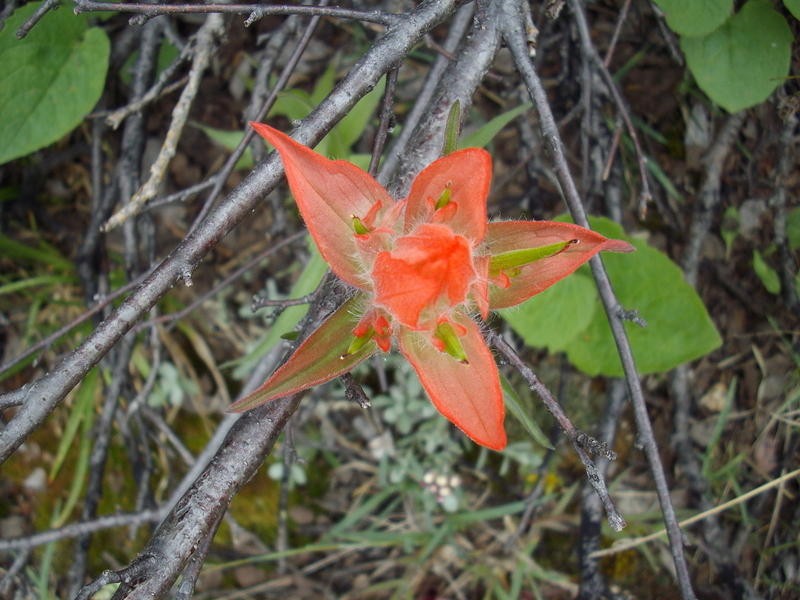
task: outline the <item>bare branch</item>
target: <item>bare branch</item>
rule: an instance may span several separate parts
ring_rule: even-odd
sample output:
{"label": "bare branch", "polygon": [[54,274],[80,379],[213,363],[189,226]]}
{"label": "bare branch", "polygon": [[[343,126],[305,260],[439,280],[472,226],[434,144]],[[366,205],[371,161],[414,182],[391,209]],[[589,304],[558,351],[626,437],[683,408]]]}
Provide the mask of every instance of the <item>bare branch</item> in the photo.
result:
{"label": "bare branch", "polygon": [[156,195],[163,181],[170,162],[177,150],[177,145],[188,117],[189,111],[198,91],[201,77],[210,63],[216,41],[223,34],[224,24],[221,14],[212,13],[197,33],[197,40],[194,57],[187,84],[184,88],[172,114],[172,119],[160,152],[150,169],[150,177],[133,196],[124,207],[112,216],[103,227],[103,231],[108,231],[124,223],[130,218],[138,214],[144,205]]}
{"label": "bare branch", "polygon": [[37,23],[50,11],[56,9],[60,6],[60,0],[45,0],[25,22],[20,26],[16,32],[16,37],[20,39],[24,38]]}
{"label": "bare branch", "polygon": [[[597,255],[591,259],[590,264],[620,357],[633,406],[638,429],[657,489],[659,500],[670,537],[671,547],[683,599],[688,600],[695,598],[683,550],[683,541],[669,494],[668,486],[648,415],[641,384],[639,380],[630,344],[619,314],[619,303],[615,296],[601,259]],[[503,34],[510,49],[513,57],[539,113],[543,135],[552,152],[556,173],[571,214],[577,224],[588,228],[589,223],[563,150],[563,144],[543,86],[531,62],[524,32],[521,27],[523,20],[520,5],[516,0],[507,0],[504,4]]]}
{"label": "bare branch", "polygon": [[550,413],[554,416],[560,427],[572,444],[586,470],[587,478],[603,504],[606,512],[609,524],[615,531],[621,531],[626,525],[625,520],[619,512],[609,494],[601,472],[585,451],[584,445],[589,436],[577,430],[549,390],[523,361],[509,343],[496,333],[491,333],[489,337],[490,341],[523,376],[531,389],[539,396]]}
{"label": "bare branch", "polygon": [[322,16],[376,23],[382,25],[391,25],[397,21],[398,16],[380,11],[362,11],[333,7],[325,7],[293,5],[231,4],[212,3],[204,4],[177,4],[169,5],[161,4],[96,2],[88,0],[74,0],[76,14],[94,11],[113,11],[133,13],[148,16],[171,14],[223,13],[228,14],[248,14],[247,25],[266,16],[291,14],[313,16]]}

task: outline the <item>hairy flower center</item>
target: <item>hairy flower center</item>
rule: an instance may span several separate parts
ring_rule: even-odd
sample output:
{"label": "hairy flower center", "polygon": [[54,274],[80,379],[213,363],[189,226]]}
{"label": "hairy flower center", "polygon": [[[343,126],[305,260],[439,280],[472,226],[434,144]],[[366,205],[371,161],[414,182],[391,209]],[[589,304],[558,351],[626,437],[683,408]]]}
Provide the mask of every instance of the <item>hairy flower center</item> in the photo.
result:
{"label": "hairy flower center", "polygon": [[470,243],[465,237],[455,234],[448,226],[428,223],[419,226],[411,233],[397,239],[393,250],[380,252],[376,258],[372,272],[376,304],[383,307],[403,324],[415,328],[431,328],[439,316],[451,308],[465,301],[468,291],[476,276]]}

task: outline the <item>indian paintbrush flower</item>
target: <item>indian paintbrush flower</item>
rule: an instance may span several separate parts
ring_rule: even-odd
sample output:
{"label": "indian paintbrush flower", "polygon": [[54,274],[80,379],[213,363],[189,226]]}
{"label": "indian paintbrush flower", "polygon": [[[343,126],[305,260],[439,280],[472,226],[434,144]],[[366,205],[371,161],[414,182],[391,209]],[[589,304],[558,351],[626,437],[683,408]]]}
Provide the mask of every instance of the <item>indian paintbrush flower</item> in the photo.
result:
{"label": "indian paintbrush flower", "polygon": [[358,291],[299,346],[293,355],[256,391],[231,406],[231,411],[242,411],[329,380],[344,373],[378,351],[388,351],[394,339],[415,370],[435,407],[476,443],[498,451],[506,446],[503,399],[497,367],[474,316],[485,320],[490,310],[517,305],[573,272],[596,253],[605,250],[624,252],[634,249],[625,241],[613,240],[573,224],[542,221],[487,222],[486,204],[492,171],[490,154],[476,147],[455,151],[433,162],[416,177],[406,199],[396,202],[372,176],[346,161],[328,159],[265,124],[251,123],[252,127],[280,152],[291,191],[314,241],[335,274]]}

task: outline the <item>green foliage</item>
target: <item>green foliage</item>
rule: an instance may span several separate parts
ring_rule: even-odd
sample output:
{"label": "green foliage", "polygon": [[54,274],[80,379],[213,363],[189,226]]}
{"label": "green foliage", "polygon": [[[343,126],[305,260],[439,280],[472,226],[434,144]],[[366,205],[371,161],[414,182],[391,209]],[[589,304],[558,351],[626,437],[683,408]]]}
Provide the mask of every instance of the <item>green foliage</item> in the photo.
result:
{"label": "green foliage", "polygon": [[504,396],[504,403],[508,413],[516,418],[535,441],[546,448],[552,449],[552,446],[547,436],[530,416],[519,397],[510,383],[501,373],[501,384]]}
{"label": "green foliage", "polygon": [[[706,35],[686,35],[681,38],[681,46],[686,56],[688,66],[699,86],[711,99],[730,112],[735,112],[758,104],[766,99],[789,73],[793,35],[783,16],[776,12],[767,0],[749,0],[739,11]],[[709,3],[696,3],[707,7]],[[693,14],[687,10],[683,15]]]}
{"label": "green foliage", "polygon": [[740,219],[739,210],[734,206],[730,206],[725,211],[722,222],[720,232],[726,247],[726,257],[729,257],[735,240],[739,233]]}
{"label": "green foliage", "polygon": [[442,156],[449,154],[456,150],[461,126],[461,116],[460,101],[456,100],[451,106],[445,126],[443,147],[442,152]]}
{"label": "green foliage", "polygon": [[700,36],[710,33],[718,27],[730,16],[733,6],[733,0],[653,0],[663,10],[668,24],[673,31],[682,35],[691,36]]}
{"label": "green foliage", "polygon": [[[7,260],[11,267],[4,271],[0,270],[0,299],[6,307],[23,299],[28,308],[23,335],[20,340],[22,346],[26,345],[47,335],[56,328],[60,328],[63,322],[60,318],[54,318],[54,313],[47,309],[57,304],[72,303],[72,297],[78,305],[77,297],[79,293],[77,287],[78,280],[73,263],[61,254],[59,250],[41,239],[37,240],[37,246],[25,244],[0,234],[0,257]],[[21,361],[14,366],[0,373],[0,381],[13,375],[37,358],[37,354],[33,353],[26,359]],[[82,328],[78,327],[73,331],[80,332]]]}
{"label": "green foliage", "polygon": [[531,107],[531,103],[525,103],[491,119],[471,134],[462,138],[458,144],[458,148],[476,147],[481,148],[486,147],[495,136],[508,124]]}
{"label": "green foliage", "polygon": [[756,248],[753,252],[752,266],[756,274],[769,293],[776,295],[780,293],[781,289],[781,284],[780,279],[777,273],[764,259],[761,253]]}
{"label": "green foliage", "polygon": [[[52,527],[62,527],[69,518],[79,499],[87,478],[89,467],[90,454],[93,442],[92,431],[94,420],[94,404],[96,396],[100,388],[100,371],[96,366],[86,376],[78,389],[75,406],[68,422],[68,427],[74,427],[73,421],[80,421],[81,433],[78,456],[74,466],[74,472],[67,500],[52,523]],[[57,458],[51,470],[51,480],[57,472],[75,435],[74,429],[69,437],[65,436],[59,446],[58,454],[61,459]]]}
{"label": "green foliage", "polygon": [[784,5],[795,18],[796,19],[800,20],[800,0],[783,0]]}
{"label": "green foliage", "polygon": [[50,13],[22,40],[16,39],[15,31],[42,3],[34,2],[25,5],[14,12],[0,31],[0,64],[5,65],[0,71],[0,164],[30,153],[56,141],[76,127],[97,102],[104,87],[109,58],[110,44],[104,31],[96,27],[89,28],[85,17],[75,16],[67,7]]}
{"label": "green foliage", "polygon": [[[617,296],[624,307],[636,310],[647,323],[645,329],[632,323],[625,323],[639,371],[643,374],[667,371],[682,363],[699,357],[719,347],[721,339],[698,295],[683,279],[682,271],[665,255],[641,241],[625,236],[619,225],[605,218],[591,218],[592,228],[609,237],[628,240],[638,249],[635,253],[622,255],[607,253],[603,258]],[[552,351],[565,351],[570,361],[579,369],[591,375],[622,376],[622,370],[607,320],[586,266],[518,307],[502,310],[501,314],[528,345],[548,348]]]}

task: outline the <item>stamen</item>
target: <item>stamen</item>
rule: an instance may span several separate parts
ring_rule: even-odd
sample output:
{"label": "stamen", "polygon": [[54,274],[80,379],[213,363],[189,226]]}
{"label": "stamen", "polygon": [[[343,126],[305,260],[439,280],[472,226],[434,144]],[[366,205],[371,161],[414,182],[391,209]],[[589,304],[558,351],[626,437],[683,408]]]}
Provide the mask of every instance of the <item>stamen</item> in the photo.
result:
{"label": "stamen", "polygon": [[352,225],[354,230],[357,235],[362,235],[370,233],[370,230],[358,216],[352,215],[351,217],[352,221]]}
{"label": "stamen", "polygon": [[575,239],[567,241],[535,248],[513,250],[497,254],[491,257],[489,270],[490,276],[494,277],[502,272],[506,272],[510,275],[514,270],[539,260],[555,256],[564,251],[570,246],[578,243],[580,240]]}
{"label": "stamen", "polygon": [[435,341],[441,342],[435,345],[442,351],[452,356],[464,364],[468,364],[467,355],[459,339],[458,334],[453,326],[448,321],[443,321],[437,325],[434,334]]}
{"label": "stamen", "polygon": [[448,181],[445,188],[437,201],[435,205],[435,210],[439,210],[443,208],[449,204],[451,200],[452,192],[452,182]]}

